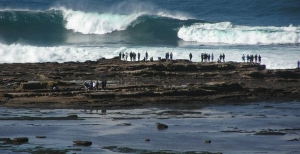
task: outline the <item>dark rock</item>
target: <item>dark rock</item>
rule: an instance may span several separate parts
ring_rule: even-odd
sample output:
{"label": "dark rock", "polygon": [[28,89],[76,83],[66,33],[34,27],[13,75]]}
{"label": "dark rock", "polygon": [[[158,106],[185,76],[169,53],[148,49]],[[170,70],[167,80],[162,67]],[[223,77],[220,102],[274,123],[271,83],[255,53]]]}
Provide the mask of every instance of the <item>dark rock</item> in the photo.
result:
{"label": "dark rock", "polygon": [[16,144],[16,142],[23,143],[27,142],[30,140],[26,137],[19,137],[17,138],[13,138],[13,140]]}
{"label": "dark rock", "polygon": [[163,130],[168,129],[168,125],[160,123],[157,124],[157,129],[159,130]]}
{"label": "dark rock", "polygon": [[275,70],[275,75],[280,78],[290,78],[299,79],[300,77],[300,73],[298,72],[293,71],[295,70],[277,70],[276,72]]}
{"label": "dark rock", "polygon": [[251,71],[247,73],[247,75],[253,78],[259,79],[260,78],[264,78],[265,76],[266,75],[259,71]]}
{"label": "dark rock", "polygon": [[74,141],[72,142],[76,145],[84,146],[88,146],[92,145],[92,142],[90,141]]}
{"label": "dark rock", "polygon": [[120,124],[117,124],[117,126],[131,126],[133,124],[129,123],[124,123]]}
{"label": "dark rock", "polygon": [[67,118],[72,118],[77,119],[79,117],[76,115],[68,115]]}
{"label": "dark rock", "polygon": [[11,141],[11,139],[9,138],[0,138],[0,141]]}
{"label": "dark rock", "polygon": [[262,132],[258,132],[253,135],[284,135],[287,133],[280,132],[266,131],[260,131]]}
{"label": "dark rock", "polygon": [[36,138],[46,138],[46,136],[36,136]]}
{"label": "dark rock", "polygon": [[211,140],[205,140],[205,143],[211,143]]}

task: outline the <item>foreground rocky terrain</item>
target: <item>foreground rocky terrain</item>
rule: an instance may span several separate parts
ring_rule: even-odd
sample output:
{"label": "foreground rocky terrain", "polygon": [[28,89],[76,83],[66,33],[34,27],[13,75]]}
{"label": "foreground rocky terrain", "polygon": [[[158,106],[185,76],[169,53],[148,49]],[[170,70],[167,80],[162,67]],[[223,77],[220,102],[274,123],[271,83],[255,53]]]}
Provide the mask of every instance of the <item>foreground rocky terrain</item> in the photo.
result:
{"label": "foreground rocky terrain", "polygon": [[[209,62],[201,62],[197,63],[186,60],[134,62],[122,61],[117,58],[110,59],[100,59],[97,61],[54,63],[28,63],[0,64],[0,105],[8,107],[31,107],[54,108],[92,108],[99,109],[115,107],[130,107],[155,104],[184,103],[239,103],[255,101],[285,101],[300,100],[300,69],[267,70],[265,65],[245,63],[227,62],[223,63]],[[83,83],[86,81],[90,82],[91,80],[100,82],[98,89],[91,90],[87,90]],[[107,88],[102,89],[101,84],[103,80],[107,80]]]}

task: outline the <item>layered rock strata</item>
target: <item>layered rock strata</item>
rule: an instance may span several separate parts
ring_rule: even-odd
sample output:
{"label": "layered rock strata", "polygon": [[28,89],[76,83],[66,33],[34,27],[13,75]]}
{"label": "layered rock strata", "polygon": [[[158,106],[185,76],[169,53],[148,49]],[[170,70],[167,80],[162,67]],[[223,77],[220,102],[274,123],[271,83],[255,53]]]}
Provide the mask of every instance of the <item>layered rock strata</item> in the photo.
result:
{"label": "layered rock strata", "polygon": [[[183,60],[143,62],[134,62],[122,61],[117,58],[110,59],[100,59],[97,61],[54,63],[26,63],[0,64],[0,105],[10,107],[32,107],[55,108],[99,108],[122,107],[132,107],[152,104],[191,103],[203,104],[208,103],[240,103],[252,101],[286,101],[299,100],[300,96],[300,69],[268,70],[265,65],[245,63],[229,62],[222,63],[210,62],[191,62],[187,60]],[[98,89],[88,90],[84,85],[85,81],[90,82],[91,80],[100,82]],[[102,89],[102,81],[107,80],[107,87]]]}

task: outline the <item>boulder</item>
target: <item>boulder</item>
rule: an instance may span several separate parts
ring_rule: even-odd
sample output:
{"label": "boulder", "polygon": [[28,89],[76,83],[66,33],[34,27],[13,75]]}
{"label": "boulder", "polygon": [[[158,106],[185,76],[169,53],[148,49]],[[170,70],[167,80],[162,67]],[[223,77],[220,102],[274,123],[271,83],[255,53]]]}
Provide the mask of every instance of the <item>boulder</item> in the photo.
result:
{"label": "boulder", "polygon": [[168,125],[160,123],[157,124],[157,129],[159,130],[163,130],[168,129]]}

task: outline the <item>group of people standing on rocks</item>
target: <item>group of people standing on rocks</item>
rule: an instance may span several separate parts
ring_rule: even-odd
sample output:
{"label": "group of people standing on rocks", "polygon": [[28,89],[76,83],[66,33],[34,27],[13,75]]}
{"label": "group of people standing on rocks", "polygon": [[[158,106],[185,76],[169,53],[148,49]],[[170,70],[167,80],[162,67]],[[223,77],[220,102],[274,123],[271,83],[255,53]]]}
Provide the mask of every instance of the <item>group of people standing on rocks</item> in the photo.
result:
{"label": "group of people standing on rocks", "polygon": [[212,54],[202,53],[201,54],[201,62],[209,62],[214,60],[214,56],[212,52]]}
{"label": "group of people standing on rocks", "polygon": [[165,56],[166,60],[170,60],[168,59],[172,60],[173,58],[173,53],[171,52],[172,53],[167,52]]}
{"label": "group of people standing on rocks", "polygon": [[[127,61],[129,56],[131,62],[132,61],[136,61],[136,58],[139,62],[141,59],[139,58],[141,58],[141,54],[139,53],[136,54],[135,52],[130,52],[128,56],[128,52],[124,53],[120,52],[119,55],[120,60],[125,60]],[[146,50],[145,56],[142,60],[143,61],[147,61],[148,59],[148,53]],[[151,58],[153,62],[153,57],[151,57],[150,60],[151,62]]]}
{"label": "group of people standing on rocks", "polygon": [[256,62],[261,63],[261,61],[262,57],[260,55],[254,54],[256,55],[249,55],[248,53],[246,57],[243,53],[242,57],[242,61],[245,62],[246,60],[248,64],[249,61],[251,63],[255,63],[253,62],[258,63]]}
{"label": "group of people standing on rocks", "polygon": [[[90,80],[89,82],[87,81],[84,82],[84,86],[87,90],[88,91],[98,90],[99,86],[99,81],[97,80],[94,81]],[[108,81],[105,80],[101,81],[102,89],[103,90],[107,89],[107,88],[106,84],[107,86],[107,82]]]}
{"label": "group of people standing on rocks", "polygon": [[[213,53],[211,54],[205,53],[201,53],[201,62],[211,62],[209,61],[213,62],[214,60],[214,54]],[[225,54],[223,53],[224,54],[220,54],[218,59],[217,62],[223,62],[221,61],[225,62]]]}
{"label": "group of people standing on rocks", "polygon": [[[127,61],[129,55],[130,61],[136,61],[136,59],[139,61],[141,61],[141,54],[139,53],[131,52],[128,54],[127,52],[125,53],[120,52],[119,55],[120,60],[124,60]],[[214,54],[212,53],[213,54],[202,53],[201,56],[201,62],[207,62],[214,61]],[[166,60],[173,60],[173,53],[171,52],[166,52],[165,57]],[[222,62],[221,61],[225,62],[225,54],[223,53],[224,54],[220,54],[218,61],[218,62]],[[142,60],[143,61],[148,61],[148,56],[149,57],[147,50],[144,57]],[[192,53],[189,53],[189,59],[191,62],[193,57]],[[153,57],[152,56],[149,60],[152,61],[153,61]],[[160,59],[162,58],[158,57],[159,60],[162,60]],[[137,58],[136,57],[137,55]]]}

